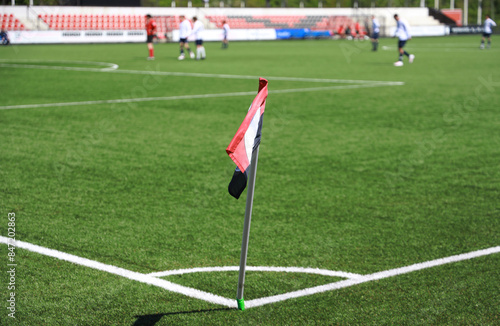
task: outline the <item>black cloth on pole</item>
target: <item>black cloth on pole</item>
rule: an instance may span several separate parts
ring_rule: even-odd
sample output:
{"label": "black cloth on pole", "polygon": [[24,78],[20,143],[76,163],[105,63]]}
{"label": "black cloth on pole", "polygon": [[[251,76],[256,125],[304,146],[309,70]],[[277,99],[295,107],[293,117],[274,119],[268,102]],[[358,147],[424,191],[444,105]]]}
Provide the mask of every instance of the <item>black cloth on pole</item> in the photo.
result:
{"label": "black cloth on pole", "polygon": [[233,176],[229,184],[228,188],[229,194],[238,199],[246,187],[247,183],[247,173],[242,173],[240,169],[237,167],[234,172]]}

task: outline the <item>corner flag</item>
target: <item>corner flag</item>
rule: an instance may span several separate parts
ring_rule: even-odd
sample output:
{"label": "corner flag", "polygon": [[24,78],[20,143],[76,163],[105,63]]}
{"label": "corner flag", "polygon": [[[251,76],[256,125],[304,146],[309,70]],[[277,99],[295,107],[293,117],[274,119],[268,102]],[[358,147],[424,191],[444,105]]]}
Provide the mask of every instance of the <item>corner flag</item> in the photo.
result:
{"label": "corner flag", "polygon": [[259,147],[261,138],[261,133],[265,103],[268,93],[267,85],[268,83],[267,79],[259,78],[259,90],[257,95],[253,101],[244,120],[226,150],[227,153],[237,166],[228,188],[229,193],[234,197],[238,199],[246,187],[247,181],[247,171],[250,164],[253,152]]}
{"label": "corner flag", "polygon": [[238,199],[245,188],[248,180],[248,186],[242,242],[237,293],[237,305],[239,310],[245,310],[243,296],[249,238],[256,174],[261,133],[265,103],[268,93],[267,85],[268,83],[267,79],[259,78],[259,90],[257,95],[253,101],[243,122],[226,150],[231,159],[236,163],[237,167],[228,188],[230,194]]}

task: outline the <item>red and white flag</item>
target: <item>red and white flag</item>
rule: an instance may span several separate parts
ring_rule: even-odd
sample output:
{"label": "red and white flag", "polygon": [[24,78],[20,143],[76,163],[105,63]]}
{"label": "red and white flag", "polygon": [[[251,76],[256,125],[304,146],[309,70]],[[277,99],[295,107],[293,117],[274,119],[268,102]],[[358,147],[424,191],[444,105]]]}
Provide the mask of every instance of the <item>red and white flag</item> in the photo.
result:
{"label": "red and white flag", "polygon": [[226,150],[227,153],[237,166],[228,188],[230,194],[234,197],[238,199],[246,186],[247,180],[247,170],[251,163],[252,153],[257,149],[260,144],[264,110],[265,110],[265,103],[268,93],[267,85],[268,83],[267,79],[259,78],[259,90],[257,95],[253,101],[244,120]]}

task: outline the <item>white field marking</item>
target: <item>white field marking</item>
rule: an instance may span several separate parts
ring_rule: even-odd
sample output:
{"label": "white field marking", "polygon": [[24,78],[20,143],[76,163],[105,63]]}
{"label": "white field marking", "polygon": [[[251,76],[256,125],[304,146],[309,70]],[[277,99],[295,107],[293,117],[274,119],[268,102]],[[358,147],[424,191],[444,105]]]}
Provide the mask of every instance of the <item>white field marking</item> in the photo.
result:
{"label": "white field marking", "polygon": [[[72,106],[105,104],[122,103],[129,103],[155,101],[184,100],[207,98],[214,98],[257,95],[255,91],[248,92],[241,92],[208,94],[186,95],[163,97],[132,98],[126,99],[102,100],[89,101],[55,103],[35,104],[4,106],[0,106],[0,110],[24,109],[35,108],[61,107]],[[383,83],[366,84],[356,85],[345,85],[292,89],[273,90],[269,91],[270,94],[291,93],[317,91],[324,91],[340,89],[348,89],[365,88],[389,86],[399,86],[405,84],[402,82],[387,82]]]}
{"label": "white field marking", "polygon": [[51,257],[70,262],[75,264],[84,266],[103,271],[147,284],[153,285],[170,291],[216,304],[223,305],[229,307],[237,307],[235,300],[232,300],[203,291],[187,287],[141,273],[135,272],[114,266],[105,264],[59,251],[47,248],[21,241],[16,240],[14,241],[10,238],[0,236],[0,243],[9,244],[13,244],[17,247]]}
{"label": "white field marking", "polygon": [[[105,264],[55,250],[31,244],[26,242],[13,240],[4,236],[0,236],[0,243],[9,244],[13,243],[16,247],[80,265],[122,276],[129,279],[156,286],[177,293],[232,308],[236,308],[236,299],[229,299],[206,292],[183,286],[152,276],[153,273],[148,275]],[[362,275],[347,273],[356,277],[345,280],[279,295],[246,301],[245,306],[248,308],[256,307],[286,300],[343,288],[359,284],[391,277],[450,263],[462,261],[493,254],[500,252],[500,246],[490,248],[467,253],[434,260],[366,275]],[[257,269],[269,269],[276,272],[280,269],[287,269],[290,267],[251,267]],[[233,270],[239,266],[227,266],[220,268]],[[197,268],[196,271],[207,271],[203,268]]]}
{"label": "white field marking", "polygon": [[245,303],[245,307],[251,308],[299,297],[310,295],[347,287],[368,282],[387,278],[429,268],[446,264],[475,258],[500,252],[500,246],[485,249],[458,255],[451,256],[398,268],[388,270],[366,275],[361,278],[344,280],[324,285],[274,296],[246,301]]}
{"label": "white field marking", "polygon": [[103,100],[88,101],[55,103],[37,104],[16,105],[10,106],[0,106],[0,110],[18,109],[35,108],[58,107],[73,106],[102,104],[123,103],[145,102],[150,101],[157,101],[180,100],[186,99],[209,98],[223,97],[236,96],[255,95],[257,92],[237,92],[233,93],[207,94],[191,95],[187,95],[164,97],[158,97],[136,98],[125,99]]}
{"label": "white field marking", "polygon": [[429,47],[439,48],[440,47],[472,47],[477,48],[477,47],[476,43],[438,43],[434,44],[428,43],[418,43],[418,46]]}
{"label": "white field marking", "polygon": [[[0,59],[0,62],[42,62],[65,63],[91,64],[100,65],[111,65],[106,68],[100,69],[94,68],[72,67],[56,66],[34,65],[6,64],[0,64],[0,66],[5,67],[19,68],[42,69],[69,70],[81,71],[100,72],[118,73],[127,74],[156,75],[187,77],[218,78],[227,79],[258,79],[263,76],[240,75],[220,74],[195,73],[177,72],[150,71],[132,70],[117,70],[118,65],[109,63],[78,61],[48,61],[26,60],[14,60]],[[343,83],[352,84],[395,83],[391,81],[380,81],[358,80],[330,79],[311,78],[291,77],[273,77],[269,76],[264,78],[271,80],[290,81],[304,82],[327,83]]]}
{"label": "white field marking", "polygon": [[[99,62],[79,61],[41,60],[9,59],[0,59],[0,67],[20,68],[41,69],[63,70],[84,71],[104,72],[118,69],[120,67],[116,64],[112,63]],[[104,66],[104,68],[72,67],[64,66],[46,65],[34,64],[37,63],[42,63],[40,62],[48,63],[71,64],[77,64],[95,66]],[[28,64],[8,63],[10,62],[17,62],[32,63]]]}
{"label": "white field marking", "polygon": [[258,79],[261,77],[265,78],[271,81],[275,80],[286,81],[308,82],[323,83],[349,83],[353,84],[376,83],[392,83],[392,81],[381,81],[359,80],[330,79],[313,78],[291,77],[263,76],[240,75],[218,74],[196,73],[174,72],[150,71],[128,70],[115,70],[110,72],[116,73],[133,74],[160,75],[170,76],[193,77],[213,78],[232,79],[249,79],[253,80]]}
{"label": "white field marking", "polygon": [[38,69],[59,70],[84,71],[104,72],[105,71],[116,69],[117,68],[112,67],[102,68],[95,68],[73,67],[56,66],[42,65],[38,65],[18,64],[14,64],[0,63],[0,67],[19,68],[34,68]]}
{"label": "white field marking", "polygon": [[[364,276],[360,274],[357,274],[340,271],[336,271],[314,268],[292,267],[277,267],[255,266],[247,266],[246,271],[267,272],[275,272],[298,273],[314,274],[327,276],[338,277],[353,279],[363,278]],[[159,272],[150,273],[149,276],[160,277],[202,272],[216,272],[239,271],[239,266],[225,266],[221,267],[208,267],[185,269],[174,270]]]}
{"label": "white field marking", "polygon": [[[410,46],[406,48],[408,51],[427,52],[479,52],[479,46],[475,47],[476,48],[468,47],[460,48],[454,47],[456,48],[450,47],[451,48],[437,47],[422,47],[418,46],[412,47]],[[382,46],[383,51],[384,50],[397,51],[398,48],[395,46]]]}
{"label": "white field marking", "polygon": [[[260,76],[241,75],[213,74],[176,72],[149,71],[129,70],[117,70],[118,65],[109,63],[78,61],[48,61],[26,60],[5,60],[0,59],[0,68],[1,67],[39,69],[66,70],[131,74],[152,75],[176,76],[185,77],[221,78],[232,79],[258,79]],[[0,110],[54,107],[73,106],[104,104],[142,102],[149,101],[161,101],[221,97],[255,95],[255,92],[236,92],[232,93],[212,94],[186,95],[164,97],[157,97],[126,99],[104,100],[73,102],[57,103],[35,104],[4,106],[0,106]],[[273,90],[268,92],[272,94],[301,92],[318,91],[325,91],[337,89],[346,89],[388,86],[399,86],[404,85],[404,82],[394,81],[379,81],[355,80],[307,78],[293,77],[265,77],[271,80],[322,83],[333,83],[356,84],[354,85],[344,85],[308,88]],[[55,66],[28,64],[2,63],[1,62],[40,62],[90,64],[107,66],[104,68],[95,68],[75,67]]]}

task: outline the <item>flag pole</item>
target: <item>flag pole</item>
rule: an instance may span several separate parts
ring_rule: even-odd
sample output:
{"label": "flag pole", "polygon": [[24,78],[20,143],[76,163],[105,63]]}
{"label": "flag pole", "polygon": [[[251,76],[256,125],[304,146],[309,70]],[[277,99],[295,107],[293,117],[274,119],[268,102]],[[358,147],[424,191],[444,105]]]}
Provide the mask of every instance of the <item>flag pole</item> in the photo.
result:
{"label": "flag pole", "polygon": [[239,275],[237,293],[237,305],[239,310],[244,310],[244,300],[243,296],[246,266],[248,247],[250,229],[254,192],[257,166],[259,146],[253,151],[252,155],[249,174],[248,177],[248,187],[246,204],[242,243],[239,271]]}

